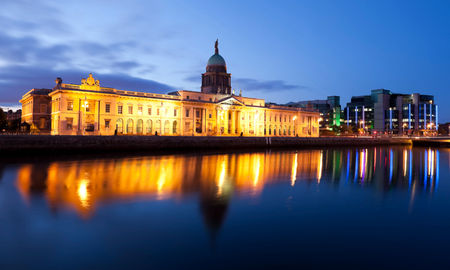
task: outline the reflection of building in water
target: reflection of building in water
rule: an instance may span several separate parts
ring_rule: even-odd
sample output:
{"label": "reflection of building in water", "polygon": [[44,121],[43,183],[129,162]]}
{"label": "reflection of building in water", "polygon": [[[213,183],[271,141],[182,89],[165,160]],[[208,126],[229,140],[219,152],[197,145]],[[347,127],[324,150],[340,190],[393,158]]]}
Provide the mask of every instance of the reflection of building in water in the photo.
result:
{"label": "reflection of building in water", "polygon": [[[123,159],[107,159],[87,161],[61,162],[50,163],[46,166],[25,165],[20,168],[17,181],[17,185],[23,196],[28,197],[29,193],[35,191],[45,194],[51,205],[55,208],[64,205],[73,206],[81,215],[88,216],[100,202],[109,200],[142,197],[161,199],[172,197],[179,197],[185,194],[196,192],[200,194],[202,209],[206,218],[221,219],[216,213],[210,215],[211,209],[220,208],[225,212],[230,197],[233,192],[244,193],[255,195],[260,193],[265,185],[272,182],[292,180],[293,174],[295,178],[315,180],[320,173],[318,169],[321,155],[321,150],[314,150],[294,153],[254,153],[222,155],[185,156],[140,157]],[[292,166],[297,161],[297,169],[293,173]]]}
{"label": "reflection of building in water", "polygon": [[381,189],[388,189],[394,186],[402,188],[416,188],[420,187],[426,190],[432,191],[436,189],[439,181],[439,150],[433,149],[416,149],[414,150],[406,148],[363,148],[359,149],[350,149],[346,150],[342,149],[324,150],[325,158],[321,161],[324,162],[322,175],[323,178],[333,180],[344,179],[349,182],[368,184],[377,186]]}
{"label": "reflection of building in water", "polygon": [[409,189],[413,192],[421,190],[434,191],[439,185],[439,151],[431,149],[383,148],[360,149],[349,149],[313,150],[293,152],[272,152],[191,156],[161,156],[64,162],[56,162],[44,164],[23,165],[18,172],[17,187],[26,200],[33,194],[44,194],[52,208],[57,210],[65,206],[71,206],[84,217],[88,217],[100,203],[112,200],[135,198],[163,199],[183,196],[187,194],[199,193],[200,207],[203,216],[212,233],[216,232],[224,221],[232,194],[241,193],[252,196],[260,194],[266,185],[283,182],[295,187],[300,181],[324,184],[356,183],[375,187],[381,191],[393,188]]}

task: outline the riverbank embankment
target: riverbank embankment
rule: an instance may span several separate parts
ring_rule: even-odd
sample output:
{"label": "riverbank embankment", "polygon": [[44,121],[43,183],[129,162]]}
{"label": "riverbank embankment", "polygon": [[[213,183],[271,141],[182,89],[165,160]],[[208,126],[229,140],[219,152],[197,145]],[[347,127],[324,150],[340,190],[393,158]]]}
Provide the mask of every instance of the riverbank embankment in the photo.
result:
{"label": "riverbank embankment", "polygon": [[411,139],[375,138],[361,138],[341,137],[319,138],[275,137],[204,137],[182,136],[61,136],[39,135],[4,135],[0,137],[0,153],[5,154],[13,154],[24,155],[28,153],[38,153],[45,154],[60,153],[64,154],[73,153],[100,153],[104,152],[133,151],[143,152],[173,150],[177,151],[192,150],[231,150],[275,148],[285,148],[298,149],[312,147],[350,147],[400,145],[411,145]]}

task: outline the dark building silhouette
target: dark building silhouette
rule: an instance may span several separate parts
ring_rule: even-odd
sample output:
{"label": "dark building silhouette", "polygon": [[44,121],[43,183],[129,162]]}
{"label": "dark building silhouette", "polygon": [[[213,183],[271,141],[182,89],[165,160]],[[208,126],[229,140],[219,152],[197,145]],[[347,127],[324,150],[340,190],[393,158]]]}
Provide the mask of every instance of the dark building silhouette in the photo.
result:
{"label": "dark building silhouette", "polygon": [[341,124],[341,113],[340,96],[328,96],[326,100],[311,100],[295,102],[291,102],[284,105],[286,106],[297,107],[301,108],[312,109],[318,110],[320,114],[320,128],[330,129],[335,126],[339,127]]}

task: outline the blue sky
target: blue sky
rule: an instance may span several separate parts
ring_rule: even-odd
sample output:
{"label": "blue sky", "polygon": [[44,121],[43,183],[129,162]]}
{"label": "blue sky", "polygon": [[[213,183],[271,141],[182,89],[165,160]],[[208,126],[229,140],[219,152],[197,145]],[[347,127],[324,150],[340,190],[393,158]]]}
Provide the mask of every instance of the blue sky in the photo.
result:
{"label": "blue sky", "polygon": [[64,82],[77,83],[90,72],[105,86],[151,92],[163,93],[175,89],[200,90],[200,78],[209,57],[214,51],[214,42],[218,37],[220,52],[227,62],[228,70],[232,75],[232,88],[242,89],[244,96],[261,97],[274,102],[284,102],[324,98],[328,95],[340,95],[343,106],[354,95],[368,94],[371,89],[383,88],[402,93],[416,92],[435,95],[442,121],[450,121],[450,106],[444,106],[450,95],[450,76],[448,67],[450,62],[450,1],[382,1],[344,1],[169,1],[61,1],[2,0],[0,18],[0,104],[15,104],[28,89],[53,87],[55,77],[62,77]]}

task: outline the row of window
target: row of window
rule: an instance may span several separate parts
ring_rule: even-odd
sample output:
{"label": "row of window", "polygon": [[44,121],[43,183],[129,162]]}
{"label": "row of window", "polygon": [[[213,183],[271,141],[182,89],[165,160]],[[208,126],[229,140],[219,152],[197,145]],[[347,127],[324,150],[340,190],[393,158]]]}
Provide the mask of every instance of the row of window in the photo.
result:
{"label": "row of window", "polygon": [[[126,134],[133,134],[134,121],[132,119],[128,119],[126,127]],[[115,129],[117,133],[123,133],[124,124],[122,119],[117,119]],[[153,121],[149,119],[146,123],[146,134],[152,134],[153,126]],[[144,127],[142,119],[137,120],[136,133],[143,133],[143,129]],[[66,130],[73,130],[73,118],[66,118]],[[173,121],[172,126],[172,133],[177,135],[177,129],[178,125],[177,121]],[[111,128],[111,119],[104,119],[105,129]],[[164,129],[166,135],[169,131],[169,127],[170,123],[167,119],[164,123]],[[94,131],[94,124],[86,124],[86,130]],[[159,130],[161,126],[161,120],[157,120],[155,130]]]}
{"label": "row of window", "polygon": [[[284,117],[281,115],[273,115],[273,118],[276,123],[278,119],[280,122],[290,122],[294,120],[294,117],[284,115]],[[123,109],[123,105],[117,105],[117,114],[121,115],[124,113]],[[111,104],[106,102],[105,107],[105,113],[111,113]],[[67,111],[73,111],[73,101],[68,101],[67,106]],[[85,111],[88,112],[90,111],[89,103],[86,102],[83,106]],[[133,114],[133,105],[128,105],[128,114]],[[185,116],[190,118],[190,109],[185,109]],[[138,106],[138,113],[141,114],[143,113],[143,106]],[[152,107],[148,107],[148,112],[147,110],[148,115],[152,115]],[[160,116],[160,108],[156,108],[156,116]],[[200,119],[200,110],[196,110],[196,117]],[[173,109],[173,116],[176,117],[177,115],[177,109]],[[250,113],[249,117],[249,121],[252,121],[252,116]],[[212,118],[212,113],[208,113],[209,118]],[[272,121],[272,115],[269,116],[269,121]],[[169,108],[166,108],[166,116],[168,113]],[[245,120],[244,115],[241,120]],[[231,119],[231,115],[229,115],[229,119]],[[303,118],[303,123],[305,120]],[[266,121],[266,115],[265,118]]]}
{"label": "row of window", "polygon": [[[73,101],[68,101],[67,104],[67,111],[73,111]],[[111,113],[111,104],[106,102],[105,107],[105,113]],[[86,112],[90,112],[90,106],[88,102],[82,105],[82,106]],[[123,105],[118,105],[117,108],[117,113],[119,114],[123,114]],[[133,105],[128,105],[128,114],[133,114]],[[138,106],[138,113],[141,114],[143,113],[143,106]],[[148,107],[148,115],[152,115],[152,107]],[[156,115],[159,116],[160,114],[160,108],[156,108]],[[173,114],[174,117],[178,116],[177,115],[177,109],[174,109]],[[169,108],[166,108],[166,116],[168,113]]]}

